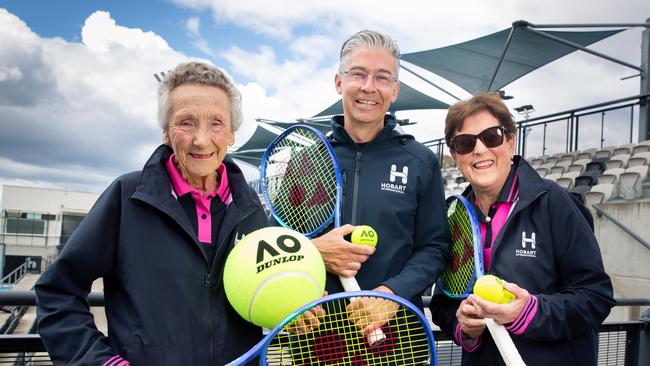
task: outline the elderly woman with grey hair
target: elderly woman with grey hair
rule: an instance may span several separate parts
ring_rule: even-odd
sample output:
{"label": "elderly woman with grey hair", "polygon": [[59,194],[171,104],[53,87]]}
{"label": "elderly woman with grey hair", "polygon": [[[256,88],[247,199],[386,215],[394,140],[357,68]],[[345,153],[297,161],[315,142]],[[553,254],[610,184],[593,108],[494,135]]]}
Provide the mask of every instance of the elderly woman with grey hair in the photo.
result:
{"label": "elderly woman with grey hair", "polygon": [[[261,329],[243,320],[230,306],[223,289],[222,274],[226,257],[236,241],[251,232],[266,225],[266,217],[257,195],[247,184],[241,171],[226,155],[228,146],[234,143],[234,134],[241,124],[241,96],[233,83],[221,70],[203,63],[192,62],[176,66],[160,84],[159,113],[163,144],[154,151],[142,170],[121,176],[109,186],[63,248],[58,259],[41,277],[35,287],[38,301],[38,329],[54,364],[95,365],[222,365],[234,359],[257,342],[262,336]],[[108,335],[98,332],[86,299],[94,279],[103,278]]]}

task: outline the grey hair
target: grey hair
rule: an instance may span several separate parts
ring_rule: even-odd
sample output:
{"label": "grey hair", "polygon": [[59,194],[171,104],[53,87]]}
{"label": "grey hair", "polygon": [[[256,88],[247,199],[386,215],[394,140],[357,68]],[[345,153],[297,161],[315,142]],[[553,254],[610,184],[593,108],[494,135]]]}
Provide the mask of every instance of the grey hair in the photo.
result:
{"label": "grey hair", "polygon": [[242,99],[241,94],[232,81],[223,71],[218,68],[211,65],[199,62],[180,63],[176,68],[166,74],[164,78],[160,83],[158,93],[159,98],[158,103],[158,119],[160,127],[164,130],[168,126],[170,115],[169,95],[178,86],[186,84],[197,84],[213,86],[220,88],[228,95],[230,101],[231,117],[231,124],[233,132],[238,130],[242,122],[242,114],[241,109]]}
{"label": "grey hair", "polygon": [[399,64],[400,54],[399,48],[396,42],[388,35],[377,31],[367,30],[362,30],[352,36],[343,43],[340,53],[340,58],[339,73],[343,72],[343,66],[345,58],[354,51],[361,48],[377,48],[386,50],[394,59],[395,63],[396,77],[398,77],[400,68]]}

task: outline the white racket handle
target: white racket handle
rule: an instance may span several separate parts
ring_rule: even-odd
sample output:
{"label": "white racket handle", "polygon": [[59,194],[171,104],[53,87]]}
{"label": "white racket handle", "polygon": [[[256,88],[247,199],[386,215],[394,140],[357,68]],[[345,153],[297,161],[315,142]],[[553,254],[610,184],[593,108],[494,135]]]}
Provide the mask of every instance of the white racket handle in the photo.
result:
{"label": "white racket handle", "polygon": [[485,318],[484,321],[501,355],[504,362],[507,366],[524,366],[526,365],[521,357],[512,340],[508,332],[503,325],[499,325],[491,318]]}
{"label": "white racket handle", "polygon": [[[358,283],[354,277],[349,277],[339,276],[340,281],[345,291],[346,292],[361,291],[360,287]],[[382,342],[386,337],[382,330],[378,328],[367,333],[367,341],[370,346],[374,346],[374,345]],[[353,301],[355,300],[351,299]]]}

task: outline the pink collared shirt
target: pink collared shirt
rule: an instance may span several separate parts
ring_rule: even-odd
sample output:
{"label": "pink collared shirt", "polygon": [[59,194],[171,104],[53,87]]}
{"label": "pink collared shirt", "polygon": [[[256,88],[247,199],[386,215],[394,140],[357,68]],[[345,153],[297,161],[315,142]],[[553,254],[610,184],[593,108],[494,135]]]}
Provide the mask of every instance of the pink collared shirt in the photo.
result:
{"label": "pink collared shirt", "polygon": [[212,217],[210,212],[211,200],[218,197],[226,206],[230,203],[232,199],[228,181],[226,166],[222,163],[217,169],[216,172],[220,178],[219,185],[216,190],[202,195],[200,191],[190,186],[188,182],[182,177],[181,173],[174,163],[175,154],[172,154],[167,162],[165,166],[168,173],[172,184],[172,194],[177,197],[190,193],[195,203],[196,207],[198,234],[198,238],[201,243],[208,244],[212,244]]}

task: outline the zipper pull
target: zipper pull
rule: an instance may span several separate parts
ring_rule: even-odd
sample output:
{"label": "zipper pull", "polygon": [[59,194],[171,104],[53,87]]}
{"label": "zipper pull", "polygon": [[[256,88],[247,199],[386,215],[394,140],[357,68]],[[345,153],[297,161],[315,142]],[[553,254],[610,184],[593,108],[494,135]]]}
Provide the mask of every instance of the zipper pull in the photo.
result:
{"label": "zipper pull", "polygon": [[212,278],[210,274],[207,274],[205,278],[204,286],[208,288],[211,287],[212,282]]}

